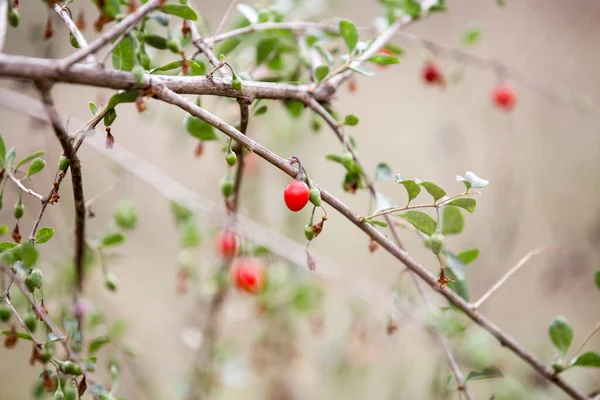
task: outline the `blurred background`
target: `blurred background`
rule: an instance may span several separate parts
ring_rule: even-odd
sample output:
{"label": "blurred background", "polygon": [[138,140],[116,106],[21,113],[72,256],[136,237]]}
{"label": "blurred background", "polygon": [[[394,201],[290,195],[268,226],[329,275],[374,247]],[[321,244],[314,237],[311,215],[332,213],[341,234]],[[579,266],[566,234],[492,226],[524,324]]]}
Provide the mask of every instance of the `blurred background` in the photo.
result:
{"label": "blurred background", "polygon": [[[452,250],[481,249],[480,257],[466,269],[471,299],[477,299],[530,249],[555,243],[563,248],[534,257],[481,307],[486,316],[550,365],[553,351],[546,328],[557,315],[564,315],[573,325],[577,345],[600,318],[600,294],[592,281],[600,256],[600,210],[597,204],[600,139],[597,107],[583,114],[572,100],[581,93],[598,100],[600,87],[597,39],[600,34],[600,3],[581,0],[510,1],[502,8],[493,1],[458,0],[450,3],[447,10],[410,25],[405,32],[507,64],[509,80],[514,70],[518,101],[513,111],[506,113],[494,107],[488,94],[497,81],[494,69],[465,66],[461,79],[443,89],[422,84],[423,48],[395,40],[405,51],[401,64],[378,70],[374,77],[356,76],[356,92],[341,88],[333,107],[340,115],[357,114],[360,124],[347,130],[358,142],[358,151],[371,174],[378,162],[388,162],[396,173],[435,182],[453,194],[463,189],[454,179],[469,169],[491,182],[478,199],[477,213],[467,215],[464,233],[447,241]],[[318,291],[316,307],[286,307],[295,297],[282,290],[280,309],[267,315],[257,312],[257,299],[234,292],[228,297],[220,323],[221,331],[216,360],[221,383],[213,399],[324,399],[339,398],[424,399],[457,398],[457,393],[443,394],[448,370],[438,344],[416,327],[398,321],[399,328],[392,336],[386,333],[390,312],[360,298],[343,282],[346,277],[358,286],[369,285],[370,298],[389,299],[396,288],[412,292],[409,276],[398,279],[403,267],[384,251],[369,252],[368,238],[332,209],[323,234],[310,245],[322,274],[309,274],[304,263],[302,230],[310,211],[292,214],[284,208],[281,194],[289,178],[252,155],[241,197],[241,214],[299,244],[295,246],[249,223],[240,228],[252,241],[261,238],[300,264],[296,267],[276,257],[268,258],[272,282],[299,282]],[[116,204],[126,199],[136,206],[139,223],[123,245],[110,251],[110,270],[118,277],[119,289],[115,294],[104,289],[101,269],[95,268],[85,291],[94,310],[104,312],[107,327],[122,319],[127,328],[119,345],[110,345],[99,352],[98,375],[107,377],[106,362],[111,356],[121,360],[120,394],[132,399],[183,399],[202,337],[207,305],[215,288],[210,274],[220,265],[211,244],[223,211],[219,182],[227,171],[219,143],[207,143],[201,158],[194,155],[195,140],[185,132],[182,111],[149,100],[148,111],[140,116],[132,105],[121,105],[112,132],[116,140],[114,154],[128,154],[126,169],[105,156],[103,128],[81,149],[86,199],[101,194],[92,207],[95,217],[88,222],[88,236],[100,237],[109,229]],[[251,119],[248,135],[283,157],[298,156],[314,179],[358,213],[367,214],[369,203],[366,191],[352,195],[342,190],[343,168],[324,159],[325,154],[343,151],[337,139],[326,127],[316,134],[310,129],[310,111],[293,120],[280,104],[270,102],[268,115]],[[465,375],[487,363],[499,367],[506,377],[473,382],[469,385],[477,399],[564,399],[562,392],[541,380],[522,362],[475,326],[453,342]],[[17,145],[20,157],[43,148],[49,166],[31,182],[32,189],[45,194],[50,188],[60,150],[50,128],[20,113],[0,108],[1,133],[8,147]],[[21,26],[9,30],[5,53],[58,59],[72,52],[66,31],[55,18],[57,32],[50,41],[41,38],[47,16],[38,2],[22,2]],[[45,277],[58,281],[71,261],[73,212],[69,178],[64,180],[60,202],[47,212],[41,225],[56,228],[53,246],[41,247]],[[30,348],[22,344],[11,350],[0,348],[0,400],[28,399],[40,370],[27,364]],[[299,2],[298,18],[325,19],[342,16],[362,26],[372,26],[383,9],[377,1],[310,1]],[[55,89],[57,107],[73,131],[90,117],[88,102],[105,103],[113,91],[60,84]],[[183,253],[165,192],[184,194],[178,183],[192,191],[186,205],[193,205],[203,244]],[[435,272],[438,263],[413,232],[399,230],[410,254]],[[193,4],[214,32],[230,2],[213,0]],[[564,376],[588,393],[600,386],[599,369],[569,369]],[[203,99],[203,106],[232,124],[238,119],[238,104],[224,99]],[[0,222],[14,225],[11,209],[17,195],[14,185],[7,185]],[[91,21],[97,13],[88,1],[77,0],[69,7],[75,12],[83,8],[89,21],[85,36],[92,40]],[[61,286],[45,290],[49,309],[70,300]],[[406,200],[403,188],[390,181],[379,183],[379,189],[400,203]],[[180,289],[182,257],[190,257],[193,273],[183,294]],[[441,55],[435,59],[448,76],[462,67],[459,60]],[[0,86],[36,98],[32,85],[4,80]],[[467,48],[462,44],[463,33],[474,26],[481,27],[481,40]],[[242,46],[229,56],[240,69],[255,48]],[[23,226],[31,227],[38,204],[26,196]],[[154,188],[127,169],[138,169],[150,179],[157,176],[145,162],[164,173]],[[558,101],[548,98],[546,85],[561,94]],[[600,349],[599,335],[585,347],[589,350]],[[234,9],[230,21],[240,15]]]}

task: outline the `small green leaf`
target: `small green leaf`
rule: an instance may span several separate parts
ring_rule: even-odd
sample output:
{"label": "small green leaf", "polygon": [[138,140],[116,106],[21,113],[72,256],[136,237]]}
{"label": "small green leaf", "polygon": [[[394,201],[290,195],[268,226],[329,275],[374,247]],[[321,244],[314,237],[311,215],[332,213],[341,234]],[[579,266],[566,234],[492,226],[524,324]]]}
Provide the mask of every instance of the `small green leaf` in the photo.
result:
{"label": "small green leaf", "polygon": [[140,37],[142,41],[149,45],[150,46],[156,48],[160,50],[163,50],[167,49],[167,39],[163,37],[157,35],[151,34],[144,34],[144,35]]}
{"label": "small green leaf", "polygon": [[267,105],[263,105],[257,109],[254,113],[254,116],[259,116],[264,114],[268,111],[268,107]]}
{"label": "small green leaf", "polygon": [[443,207],[442,220],[442,234],[447,235],[457,234],[461,233],[464,227],[464,217],[462,213],[459,208],[451,206]]}
{"label": "small green leaf", "polygon": [[44,227],[40,229],[39,229],[37,233],[36,232],[35,242],[36,244],[40,244],[48,242],[53,236],[54,234],[54,229],[50,227]]}
{"label": "small green leaf", "polygon": [[[16,332],[16,335],[18,338],[30,341],[34,341],[33,340],[32,336],[27,333],[23,332]],[[1,333],[7,336],[11,335],[13,333],[9,330],[3,330]]]}
{"label": "small green leaf", "polygon": [[14,168],[17,169],[21,166],[34,159],[43,155],[45,153],[42,151],[39,151],[32,153],[27,156],[21,160],[16,164]]}
{"label": "small green leaf", "polygon": [[186,5],[180,4],[168,4],[160,8],[164,13],[177,16],[181,18],[193,21],[197,21],[198,19],[197,13],[193,9]]}
{"label": "small green leaf", "polygon": [[63,338],[55,333],[49,333],[47,337],[45,343],[52,343],[58,341],[59,341]]}
{"label": "small green leaf", "polygon": [[377,213],[381,211],[393,208],[396,208],[398,205],[390,198],[382,193],[378,192],[377,191],[375,198],[375,209],[374,213]]}
{"label": "small green leaf", "polygon": [[369,224],[378,226],[383,227],[388,227],[388,224],[382,221],[376,220],[372,219],[374,220],[367,220],[367,221]]}
{"label": "small green leaf", "polygon": [[476,200],[469,198],[459,198],[443,204],[445,205],[443,206],[454,206],[462,208],[466,210],[471,213],[475,212],[476,204]]}
{"label": "small green leaf", "polygon": [[201,61],[189,60],[190,65],[191,69],[190,76],[201,76],[206,75],[206,65]]}
{"label": "small green leaf", "polygon": [[600,290],[600,270],[598,270],[595,275],[595,281],[596,285]]}
{"label": "small green leaf", "polygon": [[120,232],[112,232],[107,234],[102,238],[101,242],[102,246],[107,247],[116,245],[120,244],[124,242],[125,238],[124,234]]}
{"label": "small green leaf", "polygon": [[369,58],[368,61],[380,65],[385,65],[398,64],[400,63],[400,59],[398,57],[386,54],[381,53],[377,53]]}
{"label": "small green leaf", "polygon": [[233,51],[241,42],[241,41],[242,40],[237,37],[236,37],[229,39],[225,40],[219,44],[216,48],[214,52],[217,54],[221,54],[226,55]]}
{"label": "small green leaf", "polygon": [[184,120],[187,132],[194,137],[200,140],[206,141],[217,140],[218,138],[214,131],[213,126],[202,120],[193,116],[188,114]]}
{"label": "small green leaf", "polygon": [[342,157],[338,155],[334,154],[327,154],[325,158],[328,160],[336,162],[342,164]]}
{"label": "small green leaf", "polygon": [[103,337],[105,336],[94,339],[90,342],[88,348],[88,355],[92,355],[95,353],[105,345],[109,343],[110,343],[111,339],[108,337]]}
{"label": "small green leaf", "polygon": [[17,244],[16,243],[4,241],[5,242],[0,242],[0,253],[13,248],[17,246]]}
{"label": "small green leaf", "polygon": [[437,223],[432,217],[425,213],[420,211],[408,211],[400,215],[401,217],[413,225],[417,229],[428,236],[431,236],[435,231],[437,227]]}
{"label": "small green leaf", "polygon": [[45,167],[46,163],[42,158],[37,157],[32,160],[29,165],[27,174],[28,176],[32,176],[37,173],[39,172]]}
{"label": "small green leaf", "polygon": [[478,256],[480,252],[479,249],[469,249],[471,250],[466,250],[458,254],[457,255],[456,257],[466,265],[467,265],[473,262]]}
{"label": "small green leaf", "polygon": [[455,274],[452,269],[448,268],[446,271],[446,275],[451,281],[449,282],[447,287],[453,291],[462,298],[466,301],[469,301],[469,297],[468,288],[466,281],[459,279]]}
{"label": "small green leaf", "polygon": [[104,4],[104,12],[109,16],[114,18],[115,17],[120,13],[120,1],[118,0],[105,0],[103,4]]}
{"label": "small green leaf", "polygon": [[163,66],[151,69],[149,72],[150,74],[154,74],[158,72],[164,72],[173,70],[181,67],[182,62],[183,61],[179,60],[167,64]]}
{"label": "small green leaf", "polygon": [[463,33],[462,39],[462,43],[466,46],[470,46],[475,44],[481,37],[482,32],[482,28],[479,26],[473,26],[469,28]]}
{"label": "small green leaf", "polygon": [[285,101],[285,106],[289,113],[292,117],[297,118],[301,115],[305,107],[303,103],[299,101],[295,100],[290,100],[292,101]]}
{"label": "small green leaf", "polygon": [[553,320],[549,327],[549,334],[552,341],[556,348],[558,349],[563,360],[572,342],[573,336],[573,331],[568,321],[563,317],[558,317]]}
{"label": "small green leaf", "polygon": [[275,37],[273,38],[266,38],[261,40],[257,43],[256,50],[256,65],[260,65],[274,52],[278,45],[279,39]]}
{"label": "small green leaf", "polygon": [[350,126],[354,126],[358,124],[359,122],[359,118],[352,114],[348,114],[347,116],[346,114],[344,121],[344,125]]}
{"label": "small green leaf", "polygon": [[351,21],[346,19],[342,19],[339,24],[340,33],[346,44],[350,53],[354,50],[358,42],[359,37],[357,28],[355,24]]}
{"label": "small green leaf", "polygon": [[446,270],[452,270],[453,274],[458,280],[463,281],[466,279],[466,267],[464,263],[456,256],[452,252],[447,252],[446,255],[447,259],[448,269]]}
{"label": "small green leaf", "polygon": [[181,205],[174,201],[173,200],[170,204],[170,209],[172,214],[175,218],[175,219],[178,223],[181,222],[185,221],[189,219],[193,216],[193,214],[191,210]]}
{"label": "small green leaf", "polygon": [[421,7],[420,3],[419,3],[414,0],[405,0],[401,3],[401,7],[404,12],[410,16],[414,18],[416,18],[420,16],[421,12]]}
{"label": "small green leaf", "polygon": [[89,102],[88,104],[89,108],[93,115],[96,115],[98,111],[97,105],[93,102]]}
{"label": "small green leaf", "polygon": [[35,265],[37,261],[38,257],[38,251],[31,242],[27,241],[20,245],[21,260],[25,266],[29,268]]}
{"label": "small green leaf", "polygon": [[471,381],[487,379],[493,378],[502,377],[504,376],[500,370],[496,368],[489,368],[491,369],[486,369],[480,372],[473,371],[469,372],[469,373],[465,379],[465,383]]}
{"label": "small green leaf", "polygon": [[315,70],[315,76],[318,82],[320,82],[329,74],[330,68],[328,65],[319,65]]}
{"label": "small green leaf", "polygon": [[114,122],[116,120],[117,116],[116,110],[113,108],[106,113],[106,114],[104,118],[104,125],[107,127],[111,126]]}
{"label": "small green leaf", "polygon": [[393,175],[391,167],[386,163],[382,162],[378,164],[377,165],[375,169],[375,179],[378,180],[391,180]]}
{"label": "small green leaf", "polygon": [[432,182],[430,182],[424,181],[426,182],[421,182],[420,185],[424,187],[429,194],[434,198],[434,201],[437,201],[446,195],[446,192],[441,188]]}
{"label": "small green leaf", "polygon": [[6,149],[4,141],[2,136],[0,134],[0,167],[4,167],[6,158]]}
{"label": "small green leaf", "polygon": [[120,92],[110,97],[107,108],[113,108],[117,105],[123,103],[130,103],[135,102],[140,92],[136,90],[131,90],[133,91]]}
{"label": "small green leaf", "polygon": [[134,58],[134,48],[132,39],[129,37],[125,37],[113,51],[112,54],[112,63],[114,68],[120,70],[127,71],[131,71],[135,65]]}
{"label": "small green leaf", "polygon": [[413,180],[407,180],[403,178],[400,174],[397,174],[395,179],[396,183],[401,184],[405,187],[408,195],[408,201],[407,205],[420,194],[421,190],[420,186]]}
{"label": "small green leaf", "polygon": [[397,56],[403,55],[404,51],[402,48],[391,43],[387,43],[383,48],[391,52]]}
{"label": "small green leaf", "polygon": [[5,224],[0,224],[0,236],[5,235],[9,232],[9,229],[7,225]]}
{"label": "small green leaf", "polygon": [[586,352],[572,359],[570,363],[570,366],[595,367],[600,367],[600,354],[595,352]]}

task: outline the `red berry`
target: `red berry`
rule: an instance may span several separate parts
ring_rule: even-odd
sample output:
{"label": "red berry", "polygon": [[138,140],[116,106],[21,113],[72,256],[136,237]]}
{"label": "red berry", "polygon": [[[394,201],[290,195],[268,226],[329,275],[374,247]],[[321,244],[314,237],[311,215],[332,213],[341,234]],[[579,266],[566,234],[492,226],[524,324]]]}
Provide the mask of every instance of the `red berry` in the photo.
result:
{"label": "red berry", "polygon": [[427,62],[422,71],[422,76],[424,80],[427,84],[443,84],[444,81],[441,73],[437,65],[432,62]]}
{"label": "red berry", "polygon": [[294,180],[288,184],[284,192],[284,200],[286,205],[291,211],[296,212],[302,210],[308,202],[310,197],[310,192],[309,188],[306,183],[296,180]]}
{"label": "red berry", "polygon": [[243,258],[238,260],[232,265],[230,277],[233,285],[239,290],[251,294],[257,294],[262,290],[265,279],[265,271],[260,261],[254,258]]}
{"label": "red berry", "polygon": [[507,111],[512,109],[516,101],[516,92],[512,85],[506,82],[503,82],[498,85],[492,90],[491,95],[492,101],[499,107]]}
{"label": "red berry", "polygon": [[229,230],[223,230],[215,237],[215,245],[218,252],[221,257],[225,260],[229,260],[233,259],[236,255],[238,250],[238,239],[234,233]]}

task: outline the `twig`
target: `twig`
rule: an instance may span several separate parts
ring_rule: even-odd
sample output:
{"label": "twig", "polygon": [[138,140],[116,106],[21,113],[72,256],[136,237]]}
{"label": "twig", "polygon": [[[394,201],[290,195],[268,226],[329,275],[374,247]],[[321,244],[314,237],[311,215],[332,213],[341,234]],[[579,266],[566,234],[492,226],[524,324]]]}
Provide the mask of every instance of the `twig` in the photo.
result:
{"label": "twig", "polygon": [[[192,42],[197,48],[199,52],[203,53],[208,59],[211,64],[216,68],[220,65],[220,62],[213,52],[210,48],[201,37],[195,24],[192,23],[189,25],[191,34]],[[229,71],[223,69],[219,72],[224,76],[229,76]]]}
{"label": "twig", "polygon": [[529,259],[534,256],[549,250],[556,250],[561,248],[558,246],[543,246],[530,251],[524,256],[502,277],[485,293],[472,305],[474,309],[479,308],[483,302],[487,299],[497,290],[515,273],[523,266],[524,266]]}
{"label": "twig", "polygon": [[[37,85],[45,110],[52,125],[55,133],[62,147],[64,156],[68,159],[71,173],[75,211],[75,246],[74,258],[75,278],[74,305],[79,305],[79,298],[83,290],[84,270],[85,230],[85,221],[86,211],[83,190],[81,167],[79,159],[68,135],[63,126],[60,118],[56,110],[51,93],[51,84],[43,82],[38,82]],[[82,330],[82,316],[78,312],[79,329]]]}
{"label": "twig", "polygon": [[[65,8],[60,6],[56,3],[52,4],[52,8],[58,15],[63,21],[71,33],[75,38],[78,44],[81,49],[88,49],[88,44],[84,37],[71,18],[70,14],[65,10]],[[93,54],[90,53],[85,56],[86,60],[90,63],[95,63],[96,59]]]}
{"label": "twig", "polygon": [[23,185],[21,180],[16,178],[13,173],[7,170],[6,169],[7,176],[17,185],[19,189],[28,194],[38,199],[39,200],[43,201],[44,197],[36,192],[28,188]]}
{"label": "twig", "polygon": [[439,202],[438,203],[408,206],[400,207],[389,208],[376,213],[368,217],[367,219],[372,219],[377,217],[391,214],[399,212],[413,209],[428,208],[434,208],[438,209],[453,200],[463,197],[473,195],[477,195],[481,192],[465,192],[460,194],[450,197]]}
{"label": "twig", "polygon": [[16,272],[16,270],[12,269],[11,270],[11,274],[10,274],[8,283],[3,292],[0,296],[1,299],[10,298],[10,290],[15,278]]}
{"label": "twig", "polygon": [[596,326],[593,328],[591,330],[586,336],[582,342],[578,347],[576,352],[575,353],[576,356],[579,355],[585,346],[589,341],[596,333],[600,332],[600,322],[598,322]]}
{"label": "twig", "polygon": [[20,326],[24,329],[26,333],[30,335],[34,344],[38,346],[42,344],[40,343],[36,340],[34,335],[29,329],[22,318],[18,312],[15,308],[10,300],[10,297],[5,297],[7,298],[4,298],[3,302],[7,304],[16,318],[19,323]]}
{"label": "twig", "polygon": [[8,2],[9,0],[0,0],[0,52],[3,52],[6,36],[8,23],[7,22]]}
{"label": "twig", "polygon": [[[347,206],[315,183],[315,187],[319,188],[323,200],[335,209],[416,274],[432,288],[442,295],[452,304],[464,312],[467,316],[494,336],[500,343],[526,362],[547,380],[555,384],[573,398],[580,400],[586,400],[587,396],[561,377],[556,375],[554,369],[544,364],[541,360],[521,346],[517,341],[503,331],[457,294],[448,288],[440,289],[437,283],[437,277],[427,269],[375,228],[365,222],[364,218],[350,210]],[[165,88],[157,88],[157,98],[180,108],[210,124],[222,132],[240,143],[249,150],[255,153],[291,177],[295,177],[297,173],[296,169],[286,160],[242,134],[237,130],[220,119],[170,90]]]}
{"label": "twig", "polygon": [[[232,209],[237,212],[239,205],[239,199],[241,187],[243,179],[244,165],[244,153],[243,148],[241,148],[238,155],[237,162],[237,166],[235,178],[234,183],[233,198],[232,203]],[[245,100],[242,99],[238,100],[240,109],[240,132],[245,135],[246,135],[249,119],[249,102]]]}
{"label": "twig", "polygon": [[59,66],[59,70],[63,71],[85,58],[89,55],[94,53],[114,39],[127,31],[131,27],[135,25],[149,13],[162,4],[165,0],[149,0],[148,2],[140,7],[134,12],[130,14],[117,24],[98,38],[87,47],[79,50],[61,61]]}

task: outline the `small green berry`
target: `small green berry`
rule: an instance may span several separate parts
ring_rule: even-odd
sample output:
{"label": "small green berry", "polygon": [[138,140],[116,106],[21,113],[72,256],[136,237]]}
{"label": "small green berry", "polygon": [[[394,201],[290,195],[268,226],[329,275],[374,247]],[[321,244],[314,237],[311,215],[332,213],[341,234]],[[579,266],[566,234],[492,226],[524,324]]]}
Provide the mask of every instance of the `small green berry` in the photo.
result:
{"label": "small green berry", "polygon": [[8,18],[9,24],[13,27],[17,27],[19,24],[20,18],[19,11],[16,9],[11,7],[8,13]]}
{"label": "small green berry", "polygon": [[59,364],[60,370],[66,374],[76,376],[83,374],[81,368],[77,364],[72,361],[69,360],[64,362],[59,362]]}
{"label": "small green berry", "polygon": [[307,224],[304,228],[304,234],[307,240],[310,241],[314,238],[314,234],[315,235],[311,224]]}
{"label": "small green berry", "polygon": [[104,284],[107,289],[113,292],[117,291],[118,287],[118,282],[116,277],[113,273],[109,272],[108,271],[105,275],[105,277]]}
{"label": "small green berry", "polygon": [[350,169],[354,160],[353,154],[348,151],[347,151],[342,154],[341,159],[342,164],[348,169]]}
{"label": "small green berry", "polygon": [[152,66],[150,58],[145,52],[141,52],[139,55],[139,59],[140,63],[143,67],[146,70],[150,70]]}
{"label": "small green berry", "polygon": [[137,214],[135,209],[133,205],[128,201],[123,201],[118,204],[114,214],[115,221],[118,227],[122,229],[131,229],[136,227],[137,221]]}
{"label": "small green berry", "polygon": [[69,164],[68,158],[63,155],[61,155],[59,159],[58,165],[58,169],[64,171],[68,168]]}
{"label": "small green berry", "polygon": [[65,396],[63,392],[60,388],[56,388],[58,389],[54,392],[53,399],[54,400],[65,400]]}
{"label": "small green berry", "polygon": [[23,321],[28,330],[32,333],[36,331],[37,325],[37,319],[36,317],[33,313],[29,312],[23,317]]}
{"label": "small green berry", "polygon": [[31,280],[34,287],[40,289],[43,285],[43,275],[40,269],[38,268],[34,268],[31,272],[29,276]]}
{"label": "small green berry", "polygon": [[24,212],[24,207],[21,201],[17,201],[19,202],[15,203],[13,211],[13,214],[16,219],[20,219],[23,216]]}
{"label": "small green berry", "polygon": [[36,287],[33,281],[29,275],[24,281],[25,285],[29,291],[30,293],[34,293],[36,288]]}
{"label": "small green berry", "polygon": [[233,166],[235,165],[237,161],[237,157],[235,153],[233,151],[229,150],[226,154],[226,161],[228,165]]}
{"label": "small green berry", "polygon": [[317,206],[317,207],[321,205],[322,202],[320,192],[317,188],[313,187],[310,190],[310,200],[313,205]]}
{"label": "small green berry", "polygon": [[0,322],[8,322],[12,316],[12,312],[10,308],[4,301],[0,302]]}
{"label": "small green berry", "polygon": [[444,241],[444,237],[441,232],[435,232],[431,237],[431,248],[434,254],[437,255],[440,253],[443,247]]}
{"label": "small green berry", "polygon": [[144,79],[145,72],[144,68],[140,65],[135,65],[132,70],[132,72],[137,83],[143,83]]}
{"label": "small green berry", "polygon": [[224,197],[228,197],[233,193],[234,183],[233,179],[229,176],[227,176],[222,179],[221,184],[221,191]]}

